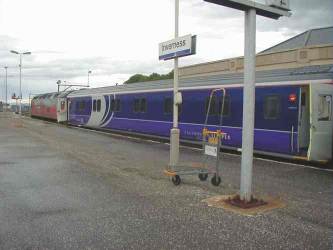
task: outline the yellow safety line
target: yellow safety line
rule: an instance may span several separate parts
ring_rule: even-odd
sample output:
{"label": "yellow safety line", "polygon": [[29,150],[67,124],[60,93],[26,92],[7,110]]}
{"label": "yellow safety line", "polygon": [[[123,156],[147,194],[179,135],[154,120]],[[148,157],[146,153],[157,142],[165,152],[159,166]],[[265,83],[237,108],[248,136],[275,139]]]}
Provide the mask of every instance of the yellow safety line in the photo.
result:
{"label": "yellow safety line", "polygon": [[308,158],[307,157],[299,156],[294,156],[293,159],[300,160],[306,160],[307,162]]}

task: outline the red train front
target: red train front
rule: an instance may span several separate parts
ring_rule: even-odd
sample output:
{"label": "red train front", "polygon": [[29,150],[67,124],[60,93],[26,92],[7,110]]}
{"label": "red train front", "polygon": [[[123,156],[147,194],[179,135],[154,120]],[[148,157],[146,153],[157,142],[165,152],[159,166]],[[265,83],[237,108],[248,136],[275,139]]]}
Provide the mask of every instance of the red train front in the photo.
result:
{"label": "red train front", "polygon": [[32,99],[31,104],[31,116],[54,120],[57,120],[57,106],[58,98],[57,100],[58,93],[48,93],[50,94],[45,94],[36,96]]}

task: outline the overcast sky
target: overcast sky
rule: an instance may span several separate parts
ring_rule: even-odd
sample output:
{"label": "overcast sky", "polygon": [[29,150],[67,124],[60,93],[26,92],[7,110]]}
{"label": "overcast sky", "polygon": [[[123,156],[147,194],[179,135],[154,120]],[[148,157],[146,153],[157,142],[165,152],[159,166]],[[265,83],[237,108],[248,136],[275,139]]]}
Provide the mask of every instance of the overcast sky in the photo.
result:
{"label": "overcast sky", "polygon": [[[16,50],[22,52],[31,51],[32,55],[23,56],[22,83],[23,98],[27,98],[29,93],[35,94],[56,91],[56,83],[58,79],[72,83],[87,83],[87,72],[91,69],[90,82],[92,87],[106,86],[124,82],[130,76],[136,73],[149,74],[153,72],[166,73],[172,69],[172,62],[158,62],[158,43],[174,38],[174,0],[143,0],[139,1],[123,0],[0,0],[0,99],[4,99],[4,66],[8,65],[8,94],[19,93],[19,59],[17,55],[11,54],[8,50]],[[180,0],[180,35],[197,34],[197,55],[180,59],[180,66],[228,58],[243,55],[244,29],[244,17],[242,12],[207,3],[202,0]],[[263,50],[297,34],[313,28],[333,26],[333,0],[290,0],[293,13],[292,18],[282,18],[278,21],[257,17],[257,51]]]}

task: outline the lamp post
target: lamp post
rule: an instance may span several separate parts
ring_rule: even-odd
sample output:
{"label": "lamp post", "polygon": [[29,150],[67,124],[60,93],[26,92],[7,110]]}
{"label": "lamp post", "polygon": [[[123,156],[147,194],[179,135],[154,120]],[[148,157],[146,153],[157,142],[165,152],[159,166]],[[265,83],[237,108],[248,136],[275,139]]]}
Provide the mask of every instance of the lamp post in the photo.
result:
{"label": "lamp post", "polygon": [[5,106],[5,111],[7,111],[8,100],[7,91],[8,91],[7,88],[7,81],[8,77],[7,72],[8,66],[5,66],[4,68],[6,73],[5,74],[5,101],[6,99]]}
{"label": "lamp post", "polygon": [[13,50],[9,51],[14,54],[16,54],[20,56],[20,62],[19,67],[20,71],[19,82],[19,101],[20,99],[19,104],[19,114],[22,115],[22,87],[21,89],[22,81],[22,55],[29,55],[32,53],[30,52],[25,52],[21,53]]}
{"label": "lamp post", "polygon": [[89,87],[90,83],[89,85],[89,77],[92,72],[90,69],[88,72],[88,82],[87,86]]}
{"label": "lamp post", "polygon": [[59,80],[55,83],[58,85],[58,92],[57,90],[58,94],[60,90],[61,80]]}

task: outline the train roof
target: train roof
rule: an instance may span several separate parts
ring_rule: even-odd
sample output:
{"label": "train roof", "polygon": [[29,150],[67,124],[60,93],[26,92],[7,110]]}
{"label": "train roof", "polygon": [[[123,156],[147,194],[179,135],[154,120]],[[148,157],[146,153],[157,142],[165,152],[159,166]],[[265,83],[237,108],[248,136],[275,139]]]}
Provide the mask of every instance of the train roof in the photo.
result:
{"label": "train roof", "polygon": [[[333,65],[321,65],[290,69],[283,69],[264,71],[256,71],[256,83],[260,83],[269,85],[269,84],[282,82],[318,80],[325,79],[333,80]],[[83,96],[113,93],[132,92],[139,92],[151,90],[163,90],[172,88],[173,84],[173,79],[168,80],[164,80],[126,84],[115,86],[101,87],[97,88],[85,89],[74,91],[68,95],[68,97]],[[232,74],[214,75],[180,79],[179,84],[179,88],[199,87],[206,86],[243,84],[243,73],[234,73]]]}
{"label": "train roof", "polygon": [[55,98],[62,98],[66,97],[72,92],[74,91],[65,91],[63,92],[56,92],[46,93],[34,96],[33,99],[34,100],[38,99]]}

